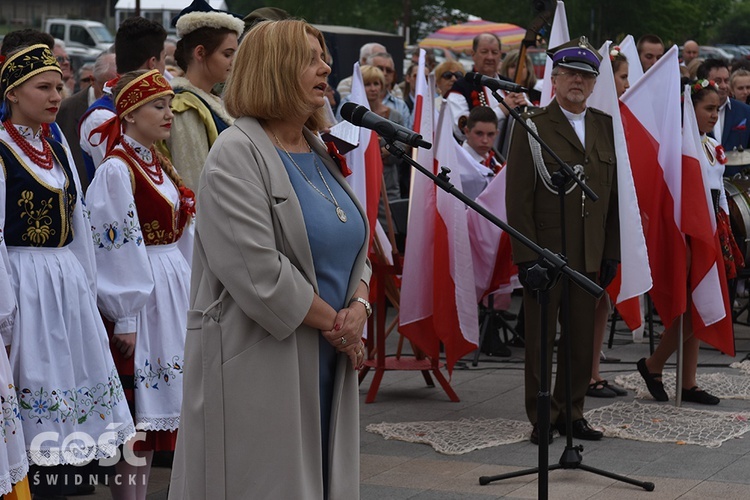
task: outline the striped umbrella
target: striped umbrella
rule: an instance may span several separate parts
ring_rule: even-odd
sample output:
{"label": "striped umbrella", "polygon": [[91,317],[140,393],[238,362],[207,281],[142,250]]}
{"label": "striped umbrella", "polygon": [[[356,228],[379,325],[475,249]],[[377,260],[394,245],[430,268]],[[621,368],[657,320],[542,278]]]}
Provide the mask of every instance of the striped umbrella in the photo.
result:
{"label": "striped umbrella", "polygon": [[445,47],[457,52],[467,49],[471,49],[472,41],[476,35],[483,33],[493,33],[500,38],[503,50],[518,48],[527,30],[516,25],[505,23],[498,23],[482,20],[476,20],[441,28],[419,42],[419,46],[423,48],[438,47]]}

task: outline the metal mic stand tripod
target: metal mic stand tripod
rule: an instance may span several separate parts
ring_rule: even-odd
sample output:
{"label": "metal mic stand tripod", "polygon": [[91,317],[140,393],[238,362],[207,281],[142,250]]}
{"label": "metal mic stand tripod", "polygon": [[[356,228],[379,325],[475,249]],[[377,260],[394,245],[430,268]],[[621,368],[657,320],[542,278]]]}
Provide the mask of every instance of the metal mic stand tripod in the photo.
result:
{"label": "metal mic stand tripod", "polygon": [[[603,289],[582,274],[568,266],[566,260],[561,256],[541,247],[509,225],[498,218],[452,185],[448,176],[450,169],[441,166],[441,173],[437,176],[431,171],[426,169],[414,160],[395,144],[392,139],[385,138],[386,142],[386,149],[393,155],[403,160],[428,177],[440,188],[457,198],[470,208],[478,213],[540,256],[537,264],[531,268],[530,283],[539,283],[540,290],[546,287],[550,288],[556,279],[563,274],[592,296],[599,297],[603,294]],[[509,477],[539,472],[539,484],[540,498],[547,498],[548,446],[548,438],[547,433],[543,431],[540,435],[539,458],[539,468],[514,474]],[[546,378],[543,378],[539,396],[540,400],[539,408],[540,422],[544,417],[549,424],[550,400],[549,392],[546,386]],[[486,484],[490,481],[485,482],[480,478],[480,484]],[[503,478],[499,475],[496,479]]]}
{"label": "metal mic stand tripod", "polygon": [[[539,499],[548,499],[548,471],[560,469],[580,469],[641,487],[647,491],[653,491],[655,487],[654,483],[640,481],[583,464],[581,454],[583,446],[573,446],[571,387],[572,383],[570,369],[571,358],[570,339],[568,327],[569,303],[568,305],[569,281],[563,277],[562,304],[561,302],[564,354],[567,368],[564,375],[566,402],[566,448],[557,464],[548,465],[550,416],[550,394],[547,385],[547,332],[549,292],[559,277],[558,269],[541,259],[527,272],[527,285],[536,292],[541,311],[540,354],[540,387],[537,400],[539,443],[539,467],[493,476],[483,476],[479,478],[480,484],[485,485],[498,480],[538,473],[539,477]],[[560,204],[560,215],[562,242],[561,246],[563,258],[566,251],[564,206],[565,198],[565,185],[571,180],[577,184],[589,199],[596,201],[599,197],[575,175],[571,167],[565,162],[532,130],[515,109],[510,108],[496,91],[492,91],[493,96],[508,110],[510,114],[559,164],[560,168],[552,177],[552,181],[556,188]],[[601,297],[584,288],[588,293],[597,297]]]}

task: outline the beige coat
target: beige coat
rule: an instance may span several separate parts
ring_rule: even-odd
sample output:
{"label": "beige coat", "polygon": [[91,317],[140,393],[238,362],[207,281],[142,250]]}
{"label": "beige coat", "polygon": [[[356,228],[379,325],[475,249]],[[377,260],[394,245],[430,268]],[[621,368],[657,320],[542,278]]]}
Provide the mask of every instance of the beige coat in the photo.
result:
{"label": "beige coat", "polygon": [[[169,499],[323,499],[318,370],[318,331],[301,324],[318,289],[301,207],[277,152],[257,120],[243,117],[221,135],[210,151],[199,185],[195,252],[185,357],[184,400]],[[359,426],[357,376],[346,357],[339,354],[331,419],[329,481],[330,500],[359,499]],[[363,244],[349,281],[348,298],[352,295],[360,280],[369,281],[370,270]],[[307,139],[342,186],[354,196],[320,141],[305,129]],[[364,211],[355,199],[363,218]]]}

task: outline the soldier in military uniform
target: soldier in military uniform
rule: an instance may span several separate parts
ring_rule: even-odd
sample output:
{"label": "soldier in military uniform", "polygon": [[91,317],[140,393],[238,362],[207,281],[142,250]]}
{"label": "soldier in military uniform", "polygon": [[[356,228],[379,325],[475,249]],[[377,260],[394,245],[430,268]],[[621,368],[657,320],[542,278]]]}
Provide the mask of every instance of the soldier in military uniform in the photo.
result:
{"label": "soldier in military uniform", "polygon": [[[565,207],[566,254],[569,266],[605,286],[613,279],[619,260],[619,228],[616,181],[616,163],[612,117],[585,104],[594,89],[601,57],[585,38],[581,37],[549,51],[553,62],[552,81],[555,86],[555,97],[548,107],[530,111],[524,117],[557,155],[570,166],[600,198],[595,202],[584,198],[580,189],[570,180],[566,186]],[[507,185],[506,198],[508,222],[522,233],[540,245],[558,253],[562,251],[562,240],[559,199],[549,177],[560,167],[521,126],[514,128],[507,166]],[[551,404],[551,424],[564,434],[566,418],[572,418],[573,436],[579,439],[597,440],[603,436],[601,432],[591,428],[583,417],[584,400],[591,373],[595,299],[572,283],[569,288],[571,353],[573,363],[567,368],[563,355],[558,356],[558,368]],[[526,330],[525,397],[527,416],[535,427],[530,440],[537,445],[540,430],[537,426],[537,397],[540,385],[540,308],[534,294],[525,286],[524,294]],[[558,283],[549,293],[547,374],[551,374],[553,344],[562,298],[562,284]],[[538,257],[535,253],[518,242],[513,241],[513,258],[519,269],[519,276],[525,285],[525,273]],[[566,369],[571,369],[573,414],[565,416],[565,393],[564,374]]]}

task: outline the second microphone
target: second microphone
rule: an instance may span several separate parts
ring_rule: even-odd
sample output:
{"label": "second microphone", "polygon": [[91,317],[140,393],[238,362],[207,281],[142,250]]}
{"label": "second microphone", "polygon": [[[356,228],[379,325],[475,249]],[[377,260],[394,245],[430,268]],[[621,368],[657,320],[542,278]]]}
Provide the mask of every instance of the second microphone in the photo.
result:
{"label": "second microphone", "polygon": [[392,122],[370,111],[364,106],[351,102],[343,104],[340,111],[341,117],[355,125],[363,127],[374,131],[387,140],[398,141],[413,147],[420,147],[426,149],[430,149],[432,144],[424,140],[421,135],[407,128]]}

